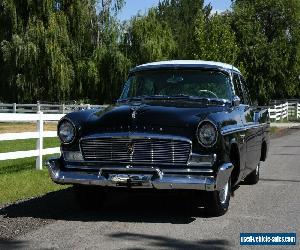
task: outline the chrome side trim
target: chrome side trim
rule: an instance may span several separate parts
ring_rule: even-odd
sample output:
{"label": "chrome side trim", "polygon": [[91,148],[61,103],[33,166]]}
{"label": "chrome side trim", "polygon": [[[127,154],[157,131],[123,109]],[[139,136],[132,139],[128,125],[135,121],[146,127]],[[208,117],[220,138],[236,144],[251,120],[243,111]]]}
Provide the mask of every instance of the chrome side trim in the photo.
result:
{"label": "chrome side trim", "polygon": [[237,127],[229,129],[221,129],[221,133],[223,136],[235,133],[241,132],[245,132],[247,130],[246,127],[242,126],[244,127]]}
{"label": "chrome side trim", "polygon": [[264,127],[265,126],[269,124],[267,123],[263,123],[261,124],[255,124],[244,126],[237,127],[228,129],[221,129],[221,133],[223,136],[228,135],[233,133],[244,132],[249,129],[256,128]]}
{"label": "chrome side trim", "polygon": [[[119,167],[114,169],[118,172],[113,172],[111,168],[103,168],[98,173],[94,173],[71,171],[62,171],[60,168],[60,159],[52,159],[47,162],[47,164],[50,176],[55,183],[62,184],[73,184],[90,185],[114,187],[123,187],[125,186],[133,188],[144,188],[167,189],[203,190],[210,191],[221,190],[226,184],[233,168],[233,164],[229,163],[221,165],[215,177],[213,174],[207,176],[205,175],[190,175],[187,173],[173,173],[163,172],[162,170],[153,168],[141,168],[137,169],[127,168],[121,168],[121,172],[118,173]],[[106,174],[103,173],[107,170]]]}

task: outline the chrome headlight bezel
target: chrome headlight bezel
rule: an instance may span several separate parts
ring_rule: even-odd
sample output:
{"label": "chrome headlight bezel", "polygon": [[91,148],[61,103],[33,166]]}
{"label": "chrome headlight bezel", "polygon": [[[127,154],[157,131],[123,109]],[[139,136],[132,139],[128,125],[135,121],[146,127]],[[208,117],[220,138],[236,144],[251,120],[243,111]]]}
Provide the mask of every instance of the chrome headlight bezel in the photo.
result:
{"label": "chrome headlight bezel", "polygon": [[[213,147],[217,142],[218,138],[218,131],[217,127],[212,121],[208,120],[203,120],[198,124],[196,132],[196,135],[198,142],[202,147],[209,148]],[[207,125],[208,126],[209,126],[211,130],[210,133],[212,130],[214,134],[212,135],[214,136],[210,143],[205,143],[201,137],[202,137],[201,134],[202,133],[204,132],[201,130],[208,129]]]}
{"label": "chrome headlight bezel", "polygon": [[[62,143],[66,145],[69,144],[73,143],[76,137],[76,128],[74,124],[71,120],[64,118],[59,122],[58,127],[57,133],[59,138],[61,142]],[[69,139],[63,138],[61,132],[63,128],[66,129],[68,128],[71,133],[69,137],[70,137]],[[63,127],[64,126],[66,127]]]}

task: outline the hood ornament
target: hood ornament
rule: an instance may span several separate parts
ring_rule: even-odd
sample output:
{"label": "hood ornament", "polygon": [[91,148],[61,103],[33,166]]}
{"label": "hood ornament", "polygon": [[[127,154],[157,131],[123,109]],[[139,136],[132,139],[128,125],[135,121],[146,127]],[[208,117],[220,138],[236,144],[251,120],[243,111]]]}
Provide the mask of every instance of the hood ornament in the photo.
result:
{"label": "hood ornament", "polygon": [[131,116],[134,121],[137,117],[137,114],[139,107],[131,107],[132,112],[131,115]]}
{"label": "hood ornament", "polygon": [[133,155],[134,151],[134,143],[130,143],[126,145],[127,147],[127,152],[129,155]]}
{"label": "hood ornament", "polygon": [[133,110],[132,114],[131,115],[132,119],[136,119],[137,114],[137,110]]}

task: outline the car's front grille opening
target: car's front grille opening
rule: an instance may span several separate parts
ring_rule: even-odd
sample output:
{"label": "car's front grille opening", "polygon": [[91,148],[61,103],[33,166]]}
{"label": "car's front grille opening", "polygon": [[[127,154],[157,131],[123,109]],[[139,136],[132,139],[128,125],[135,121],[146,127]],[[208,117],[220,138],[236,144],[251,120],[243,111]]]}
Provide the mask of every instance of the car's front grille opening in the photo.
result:
{"label": "car's front grille opening", "polygon": [[146,138],[92,138],[81,140],[81,147],[84,159],[88,161],[93,161],[117,163],[140,164],[170,164],[174,165],[181,164],[186,164],[189,158],[191,148],[191,144],[189,141],[168,139]]}

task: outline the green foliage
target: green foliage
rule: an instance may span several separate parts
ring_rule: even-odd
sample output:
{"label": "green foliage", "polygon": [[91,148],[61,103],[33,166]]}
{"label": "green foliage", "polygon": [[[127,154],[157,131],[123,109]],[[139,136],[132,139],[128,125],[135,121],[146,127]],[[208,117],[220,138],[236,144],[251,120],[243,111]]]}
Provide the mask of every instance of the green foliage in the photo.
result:
{"label": "green foliage", "polygon": [[[1,26],[9,29],[1,29],[0,70],[0,80],[1,100],[11,102],[34,102],[38,100],[57,101],[63,101],[73,99],[91,99],[99,103],[106,101],[111,103],[112,97],[116,98],[116,87],[107,86],[107,77],[118,83],[118,88],[125,77],[125,73],[128,69],[128,60],[122,59],[122,54],[118,48],[112,50],[104,47],[112,41],[116,44],[118,40],[118,26],[112,16],[106,24],[100,22],[104,12],[96,15],[96,1],[86,0],[78,0],[74,1],[62,0],[30,1],[6,0],[0,4],[5,11],[0,14]],[[102,61],[97,59],[98,50],[105,50],[107,61],[113,57],[114,61],[108,61],[116,67],[101,68]],[[122,6],[123,1],[104,1],[106,6],[112,6],[111,9],[115,11]]]}
{"label": "green foliage", "polygon": [[203,0],[163,0],[144,15],[138,15],[126,22],[120,23],[117,19],[117,14],[125,4],[125,0],[45,0],[41,1],[23,0],[0,0],[0,100],[7,102],[34,102],[38,100],[51,101],[86,100],[96,103],[110,103],[119,96],[121,87],[131,67],[145,62],[172,59],[197,59],[218,61],[233,64],[242,70],[247,79],[252,99],[257,99],[262,105],[272,99],[295,97],[300,97],[300,2],[296,0],[232,0],[232,10],[221,14],[213,13],[210,5],[205,6]]}
{"label": "green foliage", "polygon": [[297,0],[271,0],[267,1],[259,0],[252,1],[248,0],[240,0],[233,3],[233,29],[236,33],[237,40],[239,48],[238,62],[242,63],[245,69],[246,76],[249,83],[251,95],[258,98],[260,103],[265,103],[274,98],[281,98],[296,97],[300,95],[299,88],[300,83],[298,77],[300,74],[299,67],[300,37],[300,2]]}
{"label": "green foliage", "polygon": [[235,36],[231,28],[231,17],[228,15],[220,15],[216,14],[212,15],[205,15],[201,12],[199,12],[196,20],[195,27],[195,58],[198,59],[216,61],[224,62],[232,64],[235,64],[237,59],[238,47],[235,40]]}
{"label": "green foliage", "polygon": [[130,56],[132,61],[136,64],[140,64],[153,61],[166,60],[173,57],[176,48],[176,44],[173,37],[172,32],[170,28],[166,22],[160,20],[157,15],[155,9],[150,9],[146,17],[138,16],[134,17],[130,22],[128,31],[125,37],[125,46]]}
{"label": "green foliage", "polygon": [[193,59],[195,54],[196,46],[195,41],[197,38],[195,32],[195,25],[197,17],[199,13],[204,13],[208,14],[209,10],[207,7],[204,7],[204,0],[162,0],[157,7],[157,11],[160,22],[166,21],[172,32],[177,45],[177,49],[175,55],[176,58],[185,59]]}

